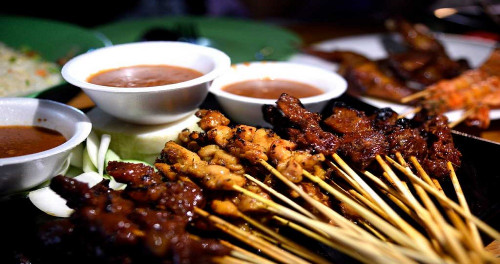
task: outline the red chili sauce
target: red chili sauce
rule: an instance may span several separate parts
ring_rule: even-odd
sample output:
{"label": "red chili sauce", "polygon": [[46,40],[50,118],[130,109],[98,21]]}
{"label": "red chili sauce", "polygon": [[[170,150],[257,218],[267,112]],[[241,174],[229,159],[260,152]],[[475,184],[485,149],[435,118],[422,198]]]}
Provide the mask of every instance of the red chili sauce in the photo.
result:
{"label": "red chili sauce", "polygon": [[159,86],[178,83],[194,79],[203,76],[201,72],[189,68],[166,65],[136,65],[134,66],[122,67],[100,71],[88,77],[87,81],[90,83],[106,86],[127,88]]}
{"label": "red chili sauce", "polygon": [[258,79],[254,80],[250,80],[234,83],[223,87],[222,90],[234,94],[249,97],[265,99],[278,99],[282,93],[286,93],[295,97],[302,98],[314,96],[324,93],[321,89],[315,87],[304,83],[294,81],[278,79]]}
{"label": "red chili sauce", "polygon": [[60,145],[67,141],[65,137],[60,133],[54,130],[36,126],[0,126],[0,158],[14,157],[36,153],[51,149]]}

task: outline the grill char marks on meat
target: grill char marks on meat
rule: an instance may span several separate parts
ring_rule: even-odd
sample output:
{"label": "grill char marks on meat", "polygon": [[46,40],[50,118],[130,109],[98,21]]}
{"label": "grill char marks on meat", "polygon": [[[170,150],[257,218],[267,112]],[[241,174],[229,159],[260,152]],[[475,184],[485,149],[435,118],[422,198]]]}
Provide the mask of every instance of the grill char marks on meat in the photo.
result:
{"label": "grill char marks on meat", "polygon": [[[287,135],[290,140],[296,142],[301,149],[310,149],[317,153],[321,153],[327,156],[335,153],[340,143],[340,138],[332,133],[325,131],[321,128],[321,115],[307,111],[301,103],[299,99],[286,94],[282,94],[276,103],[278,109],[270,112],[281,113],[288,122],[290,128]],[[268,118],[268,120],[284,120],[277,118]],[[279,124],[272,124],[275,126]]]}
{"label": "grill char marks on meat", "polygon": [[[449,161],[456,166],[460,166],[460,152],[455,148],[446,117],[441,115],[431,116],[424,112],[419,113],[412,119],[398,118],[398,114],[390,109],[379,109],[369,116],[362,112],[339,103],[335,103],[331,116],[322,121],[319,114],[310,113],[301,105],[299,101],[284,93],[277,101],[277,106],[266,106],[264,113],[266,120],[272,122],[273,127],[279,126],[280,130],[292,141],[297,142],[300,148],[311,149],[327,155],[337,153],[347,159],[353,167],[363,170],[370,168],[377,155],[388,155],[394,157],[396,153],[401,153],[404,158],[408,159],[412,156],[416,157],[429,174],[438,178],[447,177],[449,173],[446,163]],[[325,146],[319,147],[321,141],[316,139],[314,132],[319,133],[327,133],[337,138],[334,149],[329,149]],[[323,130],[320,125],[329,128],[333,133]],[[309,124],[313,124],[314,129],[307,129]],[[320,152],[325,148],[325,152]]]}
{"label": "grill char marks on meat", "polygon": [[76,257],[84,263],[91,261],[102,263],[206,263],[213,257],[229,254],[229,249],[212,239],[194,238],[185,230],[194,218],[193,206],[203,206],[206,202],[201,189],[194,182],[186,181],[164,182],[164,177],[146,165],[111,161],[106,170],[119,181],[129,184],[124,190],[115,190],[108,188],[109,181],[105,180],[91,188],[85,183],[63,176],[57,176],[52,179],[50,187],[68,201],[68,205],[75,210],[68,220],[51,222],[41,229],[39,236],[42,242],[50,250],[56,248],[63,251],[53,252],[62,258],[66,253],[72,260]]}

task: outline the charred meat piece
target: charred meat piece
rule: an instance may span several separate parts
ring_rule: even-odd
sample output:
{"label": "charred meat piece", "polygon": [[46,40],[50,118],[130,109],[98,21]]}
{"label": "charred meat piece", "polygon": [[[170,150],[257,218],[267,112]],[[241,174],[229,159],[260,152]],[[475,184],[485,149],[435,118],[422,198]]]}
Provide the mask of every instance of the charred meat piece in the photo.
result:
{"label": "charred meat piece", "polygon": [[335,153],[340,143],[340,138],[332,133],[323,130],[320,123],[322,118],[319,114],[310,112],[304,108],[299,99],[298,99],[287,94],[282,94],[276,103],[279,110],[288,120],[292,127],[297,127],[297,129],[289,131],[288,135],[291,140],[298,143],[299,147],[302,149],[310,149],[317,153],[321,153],[327,156]]}
{"label": "charred meat piece", "polygon": [[352,108],[348,107],[343,104],[341,105],[336,103],[330,116],[324,120],[324,123],[335,132],[342,134],[357,132],[369,130],[373,130],[373,125],[371,120],[362,112]]}
{"label": "charred meat piece", "polygon": [[384,135],[381,131],[369,130],[364,131],[347,133],[343,136],[343,140],[339,150],[339,154],[347,158],[351,163],[355,167],[362,170],[367,169],[379,154],[381,156],[389,154],[389,147]]}
{"label": "charred meat piece", "polygon": [[[151,169],[138,164],[114,162],[107,167],[117,178],[121,178],[129,184],[125,190],[113,190],[108,187],[108,181],[103,181],[90,189],[87,184],[62,176],[57,176],[52,179],[50,186],[56,192],[72,202],[67,204],[75,210],[68,220],[54,222],[43,227],[39,234],[42,244],[62,257],[77,258],[83,262],[93,261],[99,263],[142,263],[146,261],[150,263],[180,262],[185,263],[206,262],[214,256],[226,255],[230,250],[214,240],[208,239],[193,239],[186,230],[186,226],[193,216],[192,210],[193,206],[201,206],[200,201],[204,200],[201,190],[191,182],[162,182],[160,177]],[[148,202],[142,196],[136,201],[130,192],[135,193],[138,188],[147,188],[162,185],[167,191],[162,194],[172,196],[161,199],[153,199]],[[80,195],[85,198],[77,199]]]}

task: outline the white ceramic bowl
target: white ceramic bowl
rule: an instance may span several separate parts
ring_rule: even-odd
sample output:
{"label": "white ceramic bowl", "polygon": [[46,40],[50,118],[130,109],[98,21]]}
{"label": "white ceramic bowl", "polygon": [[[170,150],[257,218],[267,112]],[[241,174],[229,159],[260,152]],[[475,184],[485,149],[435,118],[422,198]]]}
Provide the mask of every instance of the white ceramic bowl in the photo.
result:
{"label": "white ceramic bowl", "polygon": [[35,125],[55,130],[61,133],[68,141],[54,148],[44,151],[32,154],[14,157],[4,158],[0,158],[0,194],[2,195],[24,190],[34,187],[40,184],[61,172],[66,163],[71,152],[74,148],[85,140],[91,131],[92,125],[90,121],[84,113],[77,109],[67,105],[48,100],[29,98],[0,98],[0,126],[10,126],[14,125],[29,126]]}
{"label": "white ceramic bowl", "polygon": [[334,72],[311,66],[287,62],[253,62],[233,65],[230,70],[220,77],[214,80],[209,91],[214,94],[216,99],[226,113],[230,118],[238,123],[266,127],[271,126],[263,119],[262,108],[263,105],[275,105],[276,100],[254,98],[236,95],[225,91],[222,88],[230,84],[247,80],[264,79],[281,79],[299,82],[313,86],[325,92],[319,95],[299,99],[302,103],[309,111],[316,112],[320,112],[331,99],[338,97],[346,91],[347,84],[343,77]]}
{"label": "white ceramic bowl", "polygon": [[[115,117],[132,123],[145,124],[161,124],[175,121],[187,116],[201,104],[208,94],[209,84],[217,77],[229,69],[230,65],[230,58],[224,53],[215,49],[198,45],[181,42],[153,41],[116,45],[99,49],[77,56],[64,65],[62,72],[63,78],[70,83],[81,88],[100,109]],[[87,82],[88,76],[103,70],[136,65],[149,65],[167,65],[184,67],[196,70],[204,74],[203,76],[184,82],[174,84],[150,87],[136,88],[120,88],[98,85]]]}

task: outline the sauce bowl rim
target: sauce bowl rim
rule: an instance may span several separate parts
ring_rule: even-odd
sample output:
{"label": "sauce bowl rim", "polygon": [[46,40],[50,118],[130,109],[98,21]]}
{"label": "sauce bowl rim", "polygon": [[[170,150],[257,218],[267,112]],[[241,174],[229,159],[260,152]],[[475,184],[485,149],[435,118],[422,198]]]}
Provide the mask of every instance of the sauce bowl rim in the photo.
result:
{"label": "sauce bowl rim", "polygon": [[[230,67],[235,70],[232,72],[226,72],[227,75],[232,74],[237,74],[238,68],[246,67],[250,68],[251,67],[295,67],[310,70],[325,76],[331,78],[330,82],[337,83],[339,87],[336,87],[327,91],[319,87],[318,88],[324,91],[324,92],[318,95],[314,96],[299,98],[303,104],[307,104],[319,102],[337,97],[344,93],[347,89],[347,83],[345,79],[337,73],[313,66],[297,63],[281,61],[257,61],[255,62],[247,62],[235,64]],[[224,75],[214,80],[214,81],[208,91],[214,94],[214,95],[241,102],[257,104],[273,104],[279,99],[267,99],[243,96],[234,94],[223,90],[222,88],[232,83],[237,83],[235,82],[227,83],[223,85],[219,84],[226,75]],[[293,81],[297,80],[289,79],[285,77],[281,77],[278,79]],[[253,80],[255,79],[243,79],[239,81]],[[266,78],[270,76],[262,76],[262,78]],[[252,70],[246,68],[242,70]]]}
{"label": "sauce bowl rim", "polygon": [[[65,151],[71,150],[84,141],[90,133],[92,129],[92,124],[89,118],[80,110],[74,107],[58,102],[52,100],[35,98],[0,98],[0,105],[14,105],[12,106],[28,105],[31,107],[39,107],[41,103],[47,106],[55,106],[60,108],[54,111],[65,111],[71,114],[77,119],[77,123],[73,124],[75,127],[75,132],[62,144],[47,150],[30,154],[5,158],[0,158],[0,166],[19,164],[35,160],[39,160],[45,158],[59,154]],[[36,125],[34,124],[30,126]]]}
{"label": "sauce bowl rim", "polygon": [[[68,61],[62,68],[61,73],[64,79],[71,84],[84,89],[113,93],[136,93],[157,92],[187,88],[208,82],[216,78],[230,68],[230,57],[225,53],[217,49],[200,45],[185,42],[175,41],[143,41],[141,42],[118,44],[97,49],[88,52],[77,56]],[[206,55],[211,58],[214,64],[214,68],[210,71],[197,78],[179,83],[165,85],[146,87],[125,88],[99,85],[88,82],[74,77],[70,72],[71,67],[76,67],[75,64],[77,64],[87,56],[96,52],[105,52],[108,50],[126,47],[129,46],[153,46],[155,45],[162,45],[169,46],[186,47],[201,54]],[[137,64],[140,65],[147,63]]]}

